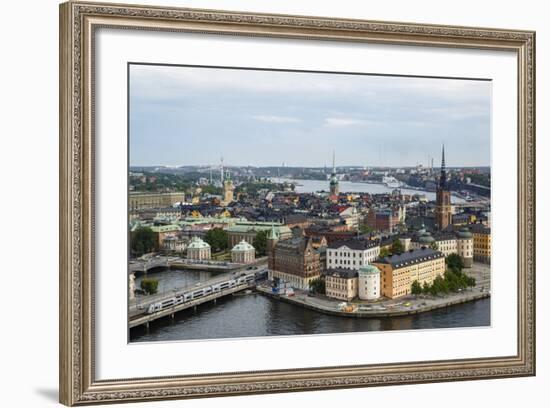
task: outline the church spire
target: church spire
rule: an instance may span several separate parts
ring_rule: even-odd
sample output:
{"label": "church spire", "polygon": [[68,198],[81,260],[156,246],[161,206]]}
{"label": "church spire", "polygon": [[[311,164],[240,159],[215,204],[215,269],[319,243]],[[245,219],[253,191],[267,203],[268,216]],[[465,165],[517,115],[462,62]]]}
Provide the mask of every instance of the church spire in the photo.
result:
{"label": "church spire", "polygon": [[441,168],[440,179],[439,184],[442,189],[446,187],[447,179],[445,163],[445,156],[444,143],[442,146],[442,155]]}
{"label": "church spire", "polygon": [[333,166],[332,173],[335,174],[336,174],[335,165],[335,149],[333,149]]}

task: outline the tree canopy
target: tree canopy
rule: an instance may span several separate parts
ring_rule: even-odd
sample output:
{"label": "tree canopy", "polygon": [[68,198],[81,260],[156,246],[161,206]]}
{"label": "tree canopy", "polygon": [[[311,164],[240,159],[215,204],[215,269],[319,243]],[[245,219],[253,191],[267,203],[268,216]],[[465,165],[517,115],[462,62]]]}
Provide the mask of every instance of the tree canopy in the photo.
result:
{"label": "tree canopy", "polygon": [[267,241],[268,231],[259,231],[256,235],[253,241],[253,245],[256,251],[256,255],[259,256],[266,256],[267,254]]}
{"label": "tree canopy", "polygon": [[205,240],[211,247],[214,252],[219,252],[228,249],[229,244],[228,241],[228,236],[226,231],[221,228],[212,228],[207,232],[205,236]]}
{"label": "tree canopy", "polygon": [[130,244],[132,253],[136,256],[140,256],[146,253],[153,251],[155,248],[155,238],[154,233],[150,227],[139,226],[132,234],[130,238],[131,242]]}
{"label": "tree canopy", "polygon": [[393,242],[391,246],[391,253],[395,254],[404,252],[404,248],[403,245],[400,240],[396,238]]}

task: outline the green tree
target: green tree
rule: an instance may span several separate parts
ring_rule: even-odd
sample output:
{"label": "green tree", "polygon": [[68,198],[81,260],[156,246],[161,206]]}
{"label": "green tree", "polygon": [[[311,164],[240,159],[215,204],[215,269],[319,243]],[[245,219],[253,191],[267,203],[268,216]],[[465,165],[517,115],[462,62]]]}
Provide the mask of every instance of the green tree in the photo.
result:
{"label": "green tree", "polygon": [[391,253],[389,249],[387,248],[382,248],[380,251],[379,257],[380,255],[381,259],[383,257],[389,256]]}
{"label": "green tree", "polygon": [[141,282],[140,286],[143,291],[147,294],[153,294],[157,293],[158,289],[158,283],[159,283],[157,279],[149,278],[143,278]]}
{"label": "green tree", "polygon": [[374,230],[373,228],[368,226],[369,225],[362,223],[359,228],[361,233],[364,234],[369,234],[373,232]]}
{"label": "green tree", "polygon": [[461,272],[464,266],[463,262],[459,255],[454,253],[447,256],[446,259],[447,268],[460,272]]}
{"label": "green tree", "polygon": [[311,292],[319,294],[325,294],[326,292],[326,284],[324,279],[320,278],[312,279],[309,283],[309,287]]}
{"label": "green tree", "polygon": [[205,236],[205,240],[211,247],[213,251],[218,252],[228,249],[229,244],[228,243],[228,236],[226,231],[221,228],[212,228],[207,232]]}
{"label": "green tree", "polygon": [[391,246],[391,252],[394,254],[398,253],[402,253],[404,250],[403,244],[402,244],[400,240],[396,238],[393,242]]}
{"label": "green tree", "polygon": [[438,248],[439,250],[437,242],[436,241],[432,242],[429,246],[429,248],[433,249],[431,250],[436,250],[437,252]]}
{"label": "green tree", "polygon": [[155,238],[154,233],[150,227],[141,226],[136,228],[131,235],[131,247],[132,253],[136,256],[140,256],[146,253],[153,251],[155,247]]}
{"label": "green tree", "polygon": [[267,240],[268,232],[267,230],[265,231],[259,231],[256,235],[253,241],[253,245],[256,251],[256,255],[259,256],[266,256],[267,254]]}
{"label": "green tree", "polygon": [[430,292],[431,286],[426,282],[425,281],[422,287],[422,293],[425,294],[429,294]]}
{"label": "green tree", "polygon": [[419,295],[423,293],[422,287],[418,281],[416,280],[414,280],[411,286],[411,293],[414,295]]}

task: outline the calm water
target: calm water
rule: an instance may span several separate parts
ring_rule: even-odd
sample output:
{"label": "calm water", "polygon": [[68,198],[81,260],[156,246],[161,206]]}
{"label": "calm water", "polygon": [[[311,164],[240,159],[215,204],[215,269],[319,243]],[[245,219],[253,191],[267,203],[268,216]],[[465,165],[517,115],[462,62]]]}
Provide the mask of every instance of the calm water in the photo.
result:
{"label": "calm water", "polygon": [[[152,272],[148,273],[147,277],[156,279],[159,281],[158,290],[159,293],[167,292],[177,288],[183,288],[193,286],[197,283],[204,282],[217,275],[210,272],[204,271],[174,270],[166,269],[162,269],[156,272]],[[141,275],[135,278],[136,289],[140,287],[141,281],[146,275]]]}
{"label": "calm water", "polygon": [[[395,189],[382,184],[378,184],[357,182],[341,181],[339,183],[340,191],[343,192],[367,193],[376,194],[390,193]],[[312,193],[324,190],[324,191],[328,191],[329,188],[328,181],[312,180],[297,180],[282,178],[272,178],[273,181],[278,182],[285,182],[297,184],[295,190],[298,193]],[[433,192],[403,188],[399,188],[403,194],[415,194],[424,195],[427,200],[435,200],[437,195]],[[464,200],[453,196],[451,198],[452,202],[457,203],[465,202]]]}
{"label": "calm water", "polygon": [[358,319],[326,315],[272,299],[256,293],[247,295],[229,296],[219,300],[216,304],[210,303],[201,305],[196,312],[189,310],[177,314],[174,322],[164,319],[152,323],[148,335],[142,327],[131,330],[131,341],[159,341],[267,336],[284,335],[359,332],[371,331],[446,328],[485,326],[490,325],[490,299],[484,299],[435,311],[412,316],[377,319]]}

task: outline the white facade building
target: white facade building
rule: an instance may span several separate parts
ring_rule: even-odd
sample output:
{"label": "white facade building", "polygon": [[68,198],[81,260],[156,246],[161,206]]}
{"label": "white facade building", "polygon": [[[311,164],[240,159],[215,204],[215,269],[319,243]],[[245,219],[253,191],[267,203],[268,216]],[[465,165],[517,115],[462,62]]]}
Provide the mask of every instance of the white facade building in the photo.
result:
{"label": "white facade building", "polygon": [[231,251],[231,257],[233,263],[241,263],[245,264],[255,262],[255,248],[251,244],[244,240],[235,245]]}
{"label": "white facade building", "polygon": [[358,295],[361,300],[375,300],[379,298],[381,289],[380,286],[380,270],[376,266],[372,265],[368,265],[359,268],[358,273]]}
{"label": "white facade building", "polygon": [[187,248],[187,258],[195,260],[211,260],[211,249],[210,245],[198,237],[194,236],[191,240]]}
{"label": "white facade building", "polygon": [[378,257],[380,253],[380,246],[378,242],[365,240],[349,240],[345,241],[340,241],[330,244],[326,251],[327,263],[327,269],[339,268],[346,269],[359,270],[360,267],[367,265]]}

